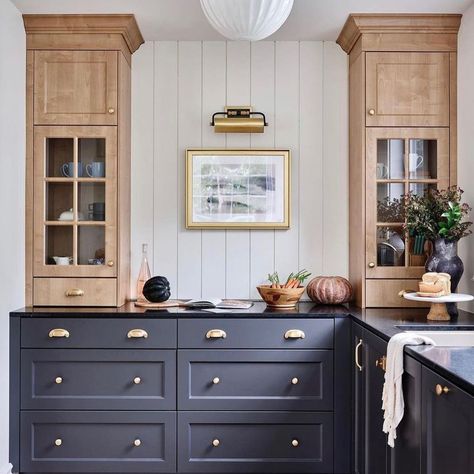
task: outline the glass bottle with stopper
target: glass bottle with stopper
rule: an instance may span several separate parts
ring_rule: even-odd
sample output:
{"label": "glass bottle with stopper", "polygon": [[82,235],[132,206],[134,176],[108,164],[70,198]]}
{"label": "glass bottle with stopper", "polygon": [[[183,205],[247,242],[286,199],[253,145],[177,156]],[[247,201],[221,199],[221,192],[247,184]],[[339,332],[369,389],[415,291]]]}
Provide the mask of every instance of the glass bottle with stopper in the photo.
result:
{"label": "glass bottle with stopper", "polygon": [[151,277],[150,271],[148,263],[147,251],[148,245],[146,244],[142,244],[142,258],[139,275],[138,276],[136,290],[136,295],[137,301],[145,301],[145,297],[143,295],[143,288],[145,284]]}

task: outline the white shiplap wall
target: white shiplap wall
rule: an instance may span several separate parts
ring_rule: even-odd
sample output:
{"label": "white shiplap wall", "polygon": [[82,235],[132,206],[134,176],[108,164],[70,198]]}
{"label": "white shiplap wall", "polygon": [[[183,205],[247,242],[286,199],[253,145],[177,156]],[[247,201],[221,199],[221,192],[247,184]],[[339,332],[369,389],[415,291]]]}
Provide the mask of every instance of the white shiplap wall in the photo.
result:
{"label": "white shiplap wall", "polygon": [[[146,42],[133,57],[132,106],[132,282],[137,278],[142,243],[149,243],[151,273],[168,276],[175,297],[185,298],[200,297],[257,298],[255,286],[264,281],[267,274],[276,270],[283,275],[304,267],[315,275],[332,274],[347,275],[348,259],[348,116],[347,56],[334,42]],[[184,191],[185,149],[191,147],[288,147],[292,154],[291,228],[286,231],[260,230],[185,230]],[[251,105],[266,114],[269,124],[264,134],[215,134],[209,123],[212,112],[223,110],[224,105]]]}

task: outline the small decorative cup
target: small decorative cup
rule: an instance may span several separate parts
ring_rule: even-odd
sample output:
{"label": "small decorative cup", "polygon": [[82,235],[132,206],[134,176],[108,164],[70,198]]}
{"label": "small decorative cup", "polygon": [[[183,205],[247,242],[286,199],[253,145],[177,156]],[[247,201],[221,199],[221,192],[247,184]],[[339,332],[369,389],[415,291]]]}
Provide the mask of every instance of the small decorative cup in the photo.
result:
{"label": "small decorative cup", "polygon": [[[64,177],[68,177],[70,178],[74,177],[74,162],[69,162],[63,164],[60,169],[61,173]],[[83,173],[83,169],[81,161],[80,163],[79,161],[77,165],[78,177],[82,177]]]}
{"label": "small decorative cup", "polygon": [[92,178],[96,178],[105,177],[105,166],[104,162],[93,162],[91,163],[86,165],[86,172],[88,176]]}

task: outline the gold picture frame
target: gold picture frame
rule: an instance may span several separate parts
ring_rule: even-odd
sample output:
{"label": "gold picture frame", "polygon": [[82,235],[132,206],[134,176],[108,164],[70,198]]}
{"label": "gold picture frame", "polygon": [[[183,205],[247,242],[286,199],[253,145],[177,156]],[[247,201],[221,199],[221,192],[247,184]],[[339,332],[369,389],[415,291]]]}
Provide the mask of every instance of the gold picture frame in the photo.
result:
{"label": "gold picture frame", "polygon": [[288,229],[290,225],[290,186],[291,158],[289,149],[187,149],[186,154],[186,229]]}

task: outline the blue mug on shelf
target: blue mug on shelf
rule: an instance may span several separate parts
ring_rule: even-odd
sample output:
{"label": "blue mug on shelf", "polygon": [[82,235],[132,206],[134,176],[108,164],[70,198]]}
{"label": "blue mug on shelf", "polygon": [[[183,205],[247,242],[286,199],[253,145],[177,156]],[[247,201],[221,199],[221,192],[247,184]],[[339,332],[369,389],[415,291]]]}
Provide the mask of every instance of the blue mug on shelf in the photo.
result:
{"label": "blue mug on shelf", "polygon": [[88,176],[92,178],[100,178],[105,177],[105,163],[103,162],[93,162],[91,163],[86,165],[85,169]]}
{"label": "blue mug on shelf", "polygon": [[[60,169],[61,173],[64,177],[68,177],[70,178],[74,177],[74,162],[69,162],[63,164]],[[77,164],[78,177],[82,177],[83,173],[83,169],[82,164],[83,163],[79,162]]]}

